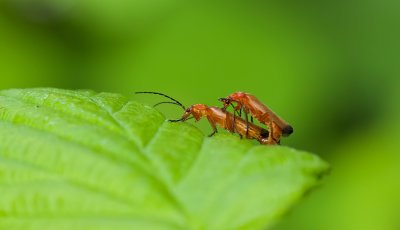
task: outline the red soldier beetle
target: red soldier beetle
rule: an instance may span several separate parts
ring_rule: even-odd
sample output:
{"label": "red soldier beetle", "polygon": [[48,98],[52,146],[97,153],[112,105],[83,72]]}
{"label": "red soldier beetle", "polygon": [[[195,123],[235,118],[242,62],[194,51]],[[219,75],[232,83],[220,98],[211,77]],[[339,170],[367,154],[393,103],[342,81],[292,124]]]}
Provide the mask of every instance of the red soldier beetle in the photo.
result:
{"label": "red soldier beetle", "polygon": [[246,122],[248,123],[248,114],[251,113],[251,122],[253,122],[253,117],[262,123],[268,126],[270,134],[269,140],[268,140],[270,144],[279,143],[281,136],[289,136],[293,131],[293,127],[281,118],[276,115],[272,110],[262,103],[254,96],[250,94],[242,92],[237,92],[232,94],[225,98],[218,98],[224,104],[223,109],[224,111],[230,105],[237,104],[234,107],[234,112],[239,112],[239,116],[241,116],[241,111],[243,110],[245,117]]}

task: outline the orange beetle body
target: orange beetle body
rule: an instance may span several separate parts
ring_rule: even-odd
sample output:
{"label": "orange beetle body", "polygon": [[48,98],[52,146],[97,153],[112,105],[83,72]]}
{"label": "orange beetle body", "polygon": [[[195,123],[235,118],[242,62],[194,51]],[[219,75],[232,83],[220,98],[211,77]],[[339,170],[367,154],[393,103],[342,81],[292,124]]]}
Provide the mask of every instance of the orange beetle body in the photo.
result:
{"label": "orange beetle body", "polygon": [[198,122],[202,117],[206,117],[213,129],[213,133],[209,136],[211,136],[217,132],[216,124],[232,133],[233,132],[237,133],[241,136],[248,134],[246,137],[250,139],[254,139],[258,140],[261,144],[268,144],[268,140],[269,132],[265,129],[253,124],[247,125],[245,120],[241,118],[236,117],[232,114],[217,107],[209,106],[202,104],[195,104],[186,109],[181,119],[173,121],[184,121],[188,119],[192,115]]}
{"label": "orange beetle body", "polygon": [[270,144],[279,143],[281,136],[289,136],[293,131],[293,127],[281,118],[276,115],[272,110],[262,103],[254,96],[250,94],[242,92],[237,92],[232,94],[225,98],[218,99],[224,103],[224,110],[235,101],[236,105],[234,108],[235,111],[239,111],[243,110],[247,120],[247,114],[251,113],[251,115],[262,123],[268,126],[270,132],[270,136],[269,140]]}

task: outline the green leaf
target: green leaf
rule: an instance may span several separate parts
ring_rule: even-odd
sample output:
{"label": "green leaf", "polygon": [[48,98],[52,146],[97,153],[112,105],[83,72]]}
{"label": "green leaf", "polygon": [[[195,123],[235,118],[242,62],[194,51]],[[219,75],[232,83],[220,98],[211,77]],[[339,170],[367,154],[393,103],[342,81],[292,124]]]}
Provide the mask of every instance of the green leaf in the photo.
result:
{"label": "green leaf", "polygon": [[116,94],[53,89],[0,90],[0,229],[26,230],[45,229],[73,229],[77,230],[122,229],[264,229],[275,221],[296,201],[318,182],[320,177],[328,168],[327,164],[314,155],[286,147],[253,145],[254,143],[231,134],[220,134],[208,139],[196,128],[190,124],[165,122],[165,116],[153,109]]}

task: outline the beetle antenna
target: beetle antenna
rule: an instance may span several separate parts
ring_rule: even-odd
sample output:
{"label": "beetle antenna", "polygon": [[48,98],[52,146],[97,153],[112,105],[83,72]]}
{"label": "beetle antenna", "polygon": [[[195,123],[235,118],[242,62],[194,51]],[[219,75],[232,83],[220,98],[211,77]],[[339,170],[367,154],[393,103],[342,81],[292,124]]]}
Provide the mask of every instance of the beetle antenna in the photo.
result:
{"label": "beetle antenna", "polygon": [[172,104],[176,105],[180,107],[183,107],[175,102],[164,101],[166,102],[161,102],[157,103],[154,105],[152,106],[155,107],[162,104]]}
{"label": "beetle antenna", "polygon": [[[135,92],[135,94],[154,94],[163,96],[175,102],[176,103],[171,102],[170,104],[176,104],[183,108],[184,110],[186,109],[185,106],[175,99],[162,93],[156,92]],[[162,102],[157,104],[154,106],[165,103],[167,102]]]}

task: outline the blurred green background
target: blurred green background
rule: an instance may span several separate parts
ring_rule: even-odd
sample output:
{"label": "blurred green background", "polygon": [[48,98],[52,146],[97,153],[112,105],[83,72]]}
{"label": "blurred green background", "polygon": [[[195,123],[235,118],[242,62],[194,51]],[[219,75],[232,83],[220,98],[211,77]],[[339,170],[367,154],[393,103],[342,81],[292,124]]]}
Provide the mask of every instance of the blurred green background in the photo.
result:
{"label": "blurred green background", "polygon": [[[82,88],[120,93],[146,103],[154,103],[163,100],[153,95],[132,95],[133,91],[159,91],[176,98],[186,105],[197,103],[221,105],[216,99],[237,91],[251,92],[294,126],[294,134],[282,140],[282,144],[316,153],[331,163],[332,171],[323,184],[294,208],[274,229],[400,229],[400,137],[398,129],[400,125],[400,2],[392,0],[286,1],[229,1],[123,0],[84,1],[72,0],[1,0],[0,8],[0,88],[51,87],[78,89]],[[164,106],[159,108],[167,117],[176,118],[183,112],[177,107]],[[198,126],[207,134],[212,130],[203,120]]]}

